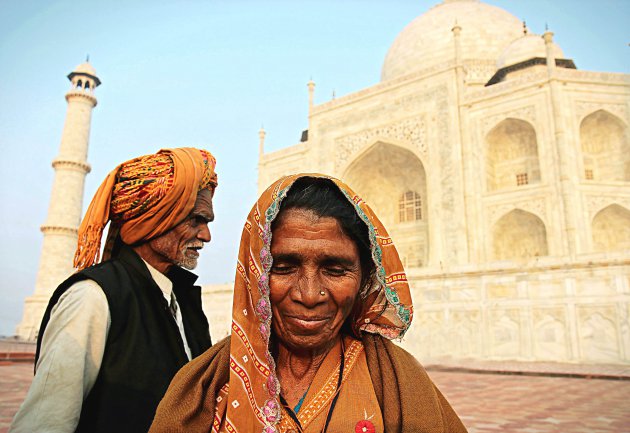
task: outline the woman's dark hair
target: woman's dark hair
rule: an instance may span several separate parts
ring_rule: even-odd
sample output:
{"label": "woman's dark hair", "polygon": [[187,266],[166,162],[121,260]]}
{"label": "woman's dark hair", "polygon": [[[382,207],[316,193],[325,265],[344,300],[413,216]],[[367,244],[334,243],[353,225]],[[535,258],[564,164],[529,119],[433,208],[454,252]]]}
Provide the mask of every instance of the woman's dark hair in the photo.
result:
{"label": "woman's dark hair", "polygon": [[283,212],[290,209],[303,209],[312,211],[319,217],[333,217],[338,221],[344,234],[354,241],[358,248],[362,272],[362,278],[360,292],[362,292],[374,273],[374,264],[372,259],[368,229],[364,221],[360,218],[355,209],[348,199],[330,179],[325,178],[303,177],[294,182],[281,204],[280,212],[272,224],[272,231],[276,224],[282,217]]}

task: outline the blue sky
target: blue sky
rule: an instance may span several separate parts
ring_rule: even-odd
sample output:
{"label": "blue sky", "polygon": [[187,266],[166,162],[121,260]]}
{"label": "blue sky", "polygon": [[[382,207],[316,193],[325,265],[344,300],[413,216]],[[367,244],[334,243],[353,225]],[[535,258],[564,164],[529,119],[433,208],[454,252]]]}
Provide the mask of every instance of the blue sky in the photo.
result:
{"label": "blue sky", "polygon": [[[203,253],[198,270],[202,284],[232,281],[242,223],[256,197],[258,130],[263,124],[267,132],[266,150],[276,150],[296,143],[307,124],[307,81],[311,78],[317,83],[315,103],[328,101],[334,91],[338,97],[379,83],[382,60],[398,33],[411,21],[437,2],[422,0],[347,0],[257,1],[253,0],[163,1],[74,1],[0,0],[0,129],[1,169],[0,198],[0,335],[11,335],[21,318],[24,298],[33,293],[42,239],[39,226],[45,221],[53,175],[50,163],[57,154],[67,106],[63,96],[70,86],[65,76],[88,55],[103,83],[96,91],[99,102],[93,113],[89,155],[92,171],[87,177],[84,207],[108,171],[124,160],[165,147],[195,146],[208,148],[217,156],[220,185],[215,198],[216,222],[211,225],[214,240]],[[530,31],[541,34],[547,23],[566,56],[574,60],[579,69],[628,73],[630,69],[630,0],[587,0],[526,1],[490,0],[527,22]]]}

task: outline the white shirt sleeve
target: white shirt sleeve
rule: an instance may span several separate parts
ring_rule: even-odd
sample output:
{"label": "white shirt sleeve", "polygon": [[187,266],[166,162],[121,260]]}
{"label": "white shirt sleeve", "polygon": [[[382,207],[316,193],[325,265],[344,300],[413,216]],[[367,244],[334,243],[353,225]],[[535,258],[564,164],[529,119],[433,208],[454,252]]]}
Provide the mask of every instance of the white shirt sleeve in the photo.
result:
{"label": "white shirt sleeve", "polygon": [[105,294],[97,283],[88,279],[73,284],[61,297],[51,312],[51,316],[44,333],[35,376],[27,395],[15,417],[9,431],[13,433],[29,433],[36,432],[57,433],[74,432],[78,424],[83,401],[95,383],[101,364],[111,320],[108,304]]}

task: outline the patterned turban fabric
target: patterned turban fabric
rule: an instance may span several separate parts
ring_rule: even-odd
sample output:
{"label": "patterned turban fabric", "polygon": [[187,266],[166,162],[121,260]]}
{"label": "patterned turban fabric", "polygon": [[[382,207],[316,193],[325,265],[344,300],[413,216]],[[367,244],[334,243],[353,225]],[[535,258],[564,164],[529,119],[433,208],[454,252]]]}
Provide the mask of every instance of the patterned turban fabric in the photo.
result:
{"label": "patterned turban fabric", "polygon": [[108,242],[118,235],[124,243],[130,245],[150,240],[163,234],[184,220],[193,209],[198,192],[203,189],[214,190],[218,184],[215,170],[216,160],[209,151],[193,148],[178,148],[174,149],[164,149],[155,154],[138,157],[123,163],[110,172],[97,191],[79,228],[78,245],[74,260],[74,266],[80,270],[99,262],[102,233],[107,223],[111,221]]}

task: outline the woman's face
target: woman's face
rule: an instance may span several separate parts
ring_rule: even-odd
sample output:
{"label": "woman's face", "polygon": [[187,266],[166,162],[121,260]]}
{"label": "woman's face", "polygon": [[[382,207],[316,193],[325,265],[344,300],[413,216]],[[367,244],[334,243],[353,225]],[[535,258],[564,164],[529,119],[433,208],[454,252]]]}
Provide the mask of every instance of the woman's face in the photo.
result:
{"label": "woman's face", "polygon": [[345,320],[351,311],[359,290],[362,275],[358,248],[354,241],[344,234],[337,220],[331,217],[318,217],[313,211],[301,209],[290,209],[281,213],[273,233],[271,248],[273,260],[270,276],[270,293],[273,316],[273,329],[279,341],[294,352],[324,352],[335,340]]}

